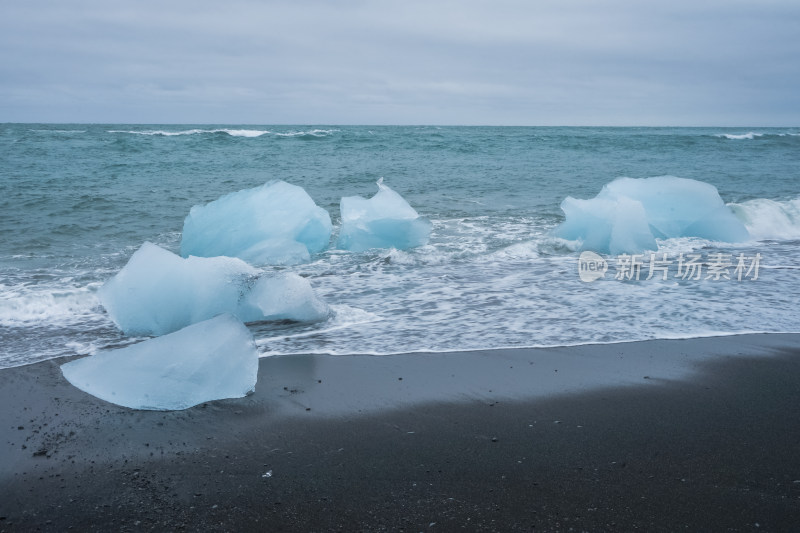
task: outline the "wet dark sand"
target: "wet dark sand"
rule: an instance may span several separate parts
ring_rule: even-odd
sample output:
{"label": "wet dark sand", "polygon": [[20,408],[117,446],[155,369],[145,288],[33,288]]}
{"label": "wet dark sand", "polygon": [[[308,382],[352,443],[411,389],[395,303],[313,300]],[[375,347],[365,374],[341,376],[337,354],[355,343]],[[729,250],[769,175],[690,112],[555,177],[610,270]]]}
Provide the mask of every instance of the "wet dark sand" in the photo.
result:
{"label": "wet dark sand", "polygon": [[0,372],[0,531],[360,531],[664,530],[791,531],[800,523],[800,335],[749,335],[734,337],[550,349],[370,357],[299,356],[262,359],[256,393],[243,399],[213,402],[181,412],[136,412],[102,402],[72,387],[62,377],[56,360]]}

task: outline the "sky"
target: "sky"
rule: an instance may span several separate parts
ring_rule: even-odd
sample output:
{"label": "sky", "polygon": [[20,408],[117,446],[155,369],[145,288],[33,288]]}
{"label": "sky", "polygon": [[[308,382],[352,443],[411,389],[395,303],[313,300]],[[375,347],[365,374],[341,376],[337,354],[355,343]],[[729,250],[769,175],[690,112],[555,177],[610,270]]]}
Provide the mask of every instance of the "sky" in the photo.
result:
{"label": "sky", "polygon": [[672,0],[665,2],[634,0],[288,0],[284,1],[128,0],[0,0],[0,122],[211,124],[361,124],[679,126],[800,126],[800,0]]}

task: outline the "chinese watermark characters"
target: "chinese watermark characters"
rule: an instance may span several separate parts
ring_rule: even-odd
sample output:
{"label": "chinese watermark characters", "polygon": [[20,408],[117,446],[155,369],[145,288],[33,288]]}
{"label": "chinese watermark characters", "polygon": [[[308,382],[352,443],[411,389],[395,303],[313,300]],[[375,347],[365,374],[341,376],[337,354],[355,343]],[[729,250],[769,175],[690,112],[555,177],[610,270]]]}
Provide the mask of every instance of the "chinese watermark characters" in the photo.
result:
{"label": "chinese watermark characters", "polygon": [[[671,257],[666,253],[632,254],[620,254],[614,260],[615,268],[614,279],[622,281],[634,281],[655,279],[665,281],[669,279],[689,280],[696,281],[703,280],[718,281],[722,280],[755,281],[759,278],[759,269],[762,258],[760,252],[751,257],[741,253],[737,256],[720,252],[704,255],[697,253],[681,253],[676,257]],[[593,251],[583,251],[578,259],[578,270],[580,279],[585,282],[590,282],[604,277],[609,267],[609,261]]]}

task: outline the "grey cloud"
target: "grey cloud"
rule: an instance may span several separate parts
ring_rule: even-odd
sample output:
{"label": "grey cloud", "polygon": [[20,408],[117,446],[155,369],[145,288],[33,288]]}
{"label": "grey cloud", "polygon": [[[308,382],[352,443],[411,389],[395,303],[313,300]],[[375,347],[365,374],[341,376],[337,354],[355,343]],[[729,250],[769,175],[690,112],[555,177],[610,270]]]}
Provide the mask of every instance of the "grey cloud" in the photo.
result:
{"label": "grey cloud", "polygon": [[798,75],[800,7],[791,1],[745,2],[635,2],[421,1],[165,2],[50,2],[13,0],[4,2],[0,33],[0,121],[296,123],[577,124],[800,124]]}

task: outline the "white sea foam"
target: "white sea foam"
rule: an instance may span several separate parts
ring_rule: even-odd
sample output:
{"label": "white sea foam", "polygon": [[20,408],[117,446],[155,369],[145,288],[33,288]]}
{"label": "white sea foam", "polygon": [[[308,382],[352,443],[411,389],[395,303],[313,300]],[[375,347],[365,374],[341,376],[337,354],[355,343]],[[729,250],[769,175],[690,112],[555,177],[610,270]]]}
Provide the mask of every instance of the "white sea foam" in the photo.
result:
{"label": "white sea foam", "polygon": [[493,261],[516,260],[534,260],[539,257],[539,245],[537,241],[532,240],[516,243],[505,247],[500,250],[493,252],[482,258],[484,260]]}
{"label": "white sea foam", "polygon": [[[577,272],[577,253],[547,234],[552,226],[532,218],[502,219],[485,216],[434,221],[436,236],[428,245],[409,251],[384,250],[360,253],[324,252],[312,262],[292,269],[311,281],[319,295],[333,304],[331,319],[314,324],[270,323],[251,324],[262,356],[305,353],[350,354],[386,354],[410,352],[436,352],[620,342],[634,340],[706,336],[720,332],[790,331],[798,329],[790,312],[793,295],[773,288],[787,285],[795,276],[798,253],[790,240],[769,244],[769,250],[757,242],[742,243],[744,253],[750,257],[758,250],[764,257],[760,281],[688,281],[675,279],[661,280],[622,281],[614,279],[614,263],[605,278],[589,284],[580,281]],[[37,349],[37,357],[98,352],[125,341],[109,327],[99,333],[96,326],[61,350]],[[680,253],[701,253],[707,257],[717,250],[733,253],[730,245],[697,238],[682,237],[657,241],[659,250],[674,259]],[[87,305],[82,316],[110,322],[101,309]],[[68,306],[58,320],[72,320]],[[731,302],[748,302],[731,313]],[[778,202],[784,209],[797,203]],[[9,287],[1,287],[0,293],[9,294]],[[41,327],[52,322],[44,318]]]}
{"label": "white sea foam", "polygon": [[51,129],[31,129],[28,131],[39,133],[52,133],[65,134],[82,133],[86,133],[87,130],[73,130]]}
{"label": "white sea foam", "polygon": [[259,348],[268,347],[261,354],[262,357],[281,354],[284,352],[276,351],[274,352],[269,349],[270,344],[314,336],[318,336],[361,325],[377,322],[384,320],[383,318],[376,314],[346,305],[331,305],[332,317],[325,323],[325,327],[304,332],[285,335],[267,337],[256,340],[256,344]]}
{"label": "white sea foam", "polygon": [[0,325],[10,327],[16,327],[38,323],[57,325],[72,323],[90,318],[98,318],[101,313],[95,287],[56,287],[48,286],[31,288],[27,286],[9,287],[3,287],[0,293]]}
{"label": "white sea foam", "polygon": [[93,342],[84,343],[72,341],[65,344],[65,347],[73,350],[75,354],[82,355],[93,355],[98,352],[99,347]]}
{"label": "white sea foam", "polygon": [[746,226],[752,237],[759,240],[781,240],[800,239],[800,198],[787,201],[778,201],[767,199],[756,199],[743,202],[729,204],[729,206],[736,215]]}
{"label": "white sea foam", "polygon": [[782,132],[773,132],[775,133],[768,132],[764,133],[754,132],[749,132],[742,134],[732,134],[722,133],[713,135],[716,137],[731,140],[752,140],[764,137],[793,137],[800,136],[800,133]]}
{"label": "white sea foam", "polygon": [[205,134],[214,134],[225,133],[234,137],[241,137],[254,138],[269,134],[278,137],[286,138],[301,137],[322,138],[327,137],[342,130],[334,129],[325,129],[293,130],[286,132],[274,132],[269,130],[255,129],[234,129],[230,128],[202,129],[193,129],[172,131],[168,130],[108,130],[107,133],[122,134],[128,134],[148,136],[179,136]]}
{"label": "white sea foam", "polygon": [[[717,251],[751,257],[759,250],[763,258],[760,281],[734,279],[717,282],[705,279],[688,281],[675,277],[678,263],[674,263],[668,279],[646,280],[646,268],[640,281],[615,280],[616,265],[613,261],[605,278],[590,284],[580,281],[577,271],[577,252],[568,243],[548,235],[554,223],[535,219],[499,220],[483,216],[463,219],[434,220],[435,236],[428,245],[409,251],[390,250],[352,254],[331,253],[303,267],[323,298],[382,318],[378,321],[366,320],[340,326],[327,322],[278,336],[265,331],[256,336],[263,355],[310,353],[341,355],[357,353],[378,355],[413,352],[433,352],[606,343],[663,338],[688,338],[730,333],[797,330],[793,320],[785,311],[793,296],[774,292],[773,284],[787,283],[796,270],[769,267],[777,261],[793,263],[773,247],[768,255],[755,241],[732,244],[694,237],[658,238],[658,250],[675,261],[680,253],[698,253],[707,258]],[[730,301],[748,301],[747,305],[731,314]]]}
{"label": "white sea foam", "polygon": [[269,131],[265,130],[257,130],[235,129],[237,130],[229,129],[217,130],[226,133],[232,136],[239,137],[258,137],[270,133]]}
{"label": "white sea foam", "polygon": [[752,140],[756,138],[764,136],[764,134],[762,133],[749,132],[744,134],[728,134],[724,133],[715,135],[716,137],[723,138],[731,140]]}
{"label": "white sea foam", "polygon": [[341,131],[337,129],[311,129],[313,130],[300,131],[278,132],[275,133],[275,136],[282,137],[326,137],[336,132]]}
{"label": "white sea foam", "polygon": [[232,129],[223,128],[221,129],[196,129],[175,131],[157,130],[109,130],[108,133],[119,133],[140,135],[153,136],[176,136],[202,134],[208,134],[225,133],[231,136],[238,137],[258,137],[272,132],[266,130]]}

